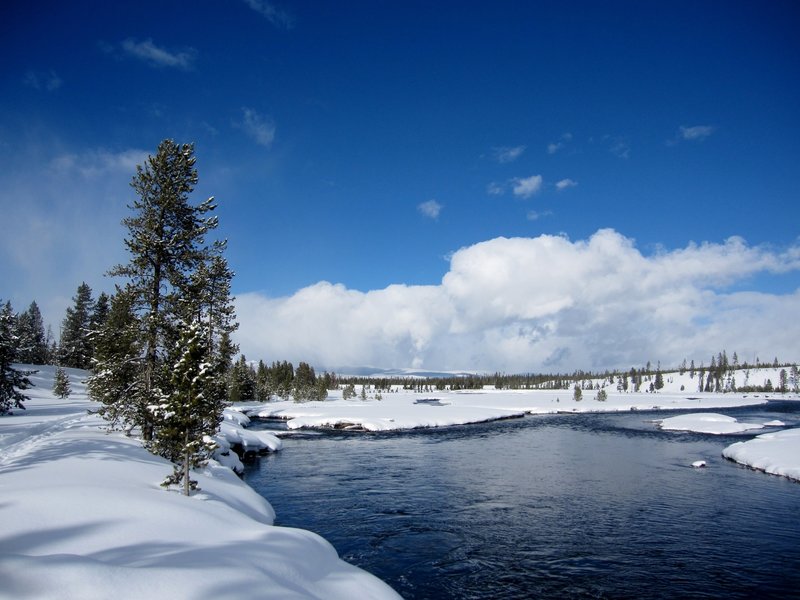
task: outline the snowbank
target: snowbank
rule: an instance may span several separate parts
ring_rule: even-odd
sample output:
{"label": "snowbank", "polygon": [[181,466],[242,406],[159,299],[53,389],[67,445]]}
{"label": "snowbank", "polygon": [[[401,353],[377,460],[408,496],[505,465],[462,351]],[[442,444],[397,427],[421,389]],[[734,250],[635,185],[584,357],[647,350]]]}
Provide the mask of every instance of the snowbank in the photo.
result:
{"label": "snowbank", "polygon": [[694,413],[667,418],[660,421],[659,426],[662,430],[681,431],[686,431],[722,435],[764,428],[765,424],[741,423],[732,417],[714,413]]}
{"label": "snowbank", "polygon": [[[39,387],[29,390],[28,409],[0,419],[0,485],[3,491],[0,507],[0,597],[48,599],[165,598],[219,599],[226,598],[397,598],[393,590],[373,576],[339,559],[335,549],[322,538],[308,531],[273,526],[273,508],[227,468],[214,461],[195,475],[201,490],[188,498],[158,485],[173,470],[168,462],[145,451],[136,439],[105,432],[102,421],[86,412],[92,408],[80,379],[86,373],[70,372],[73,395],[64,401],[51,396],[52,368],[44,368],[33,380]],[[269,443],[260,434],[258,444]]]}
{"label": "snowbank", "polygon": [[800,482],[800,428],[794,428],[778,432],[762,434],[749,441],[735,443],[723,450],[723,456],[738,463],[772,474],[784,476]]}
{"label": "snowbank", "polygon": [[[573,400],[571,391],[509,390],[443,391],[427,394],[405,391],[383,393],[383,400],[341,400],[341,392],[333,392],[328,400],[303,403],[284,401],[239,407],[252,417],[285,419],[289,429],[324,427],[349,428],[373,431],[383,431],[468,424],[522,416],[527,413],[536,414],[603,412],[619,412],[637,410],[668,410],[710,408],[727,408],[767,403],[767,399],[731,394],[699,394],[692,396],[677,394],[635,394],[608,392],[607,401],[596,400],[596,392],[586,391],[581,401]],[[438,402],[420,402],[420,400],[438,400]]]}

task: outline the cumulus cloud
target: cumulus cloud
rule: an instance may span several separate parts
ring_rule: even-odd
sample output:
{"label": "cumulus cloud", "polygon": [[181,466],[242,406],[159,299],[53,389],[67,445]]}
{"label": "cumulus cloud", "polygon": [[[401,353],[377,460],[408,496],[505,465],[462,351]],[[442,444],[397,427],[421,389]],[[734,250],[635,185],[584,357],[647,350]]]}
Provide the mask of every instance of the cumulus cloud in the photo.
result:
{"label": "cumulus cloud", "polygon": [[555,184],[558,191],[562,191],[571,187],[575,187],[579,184],[575,181],[568,178],[566,178],[559,181]]}
{"label": "cumulus cloud", "polygon": [[286,11],[278,8],[272,3],[265,0],[243,0],[250,8],[263,16],[273,25],[280,28],[290,29],[294,27],[294,17]]}
{"label": "cumulus cloud", "polygon": [[440,203],[433,199],[432,199],[418,205],[417,208],[420,213],[424,216],[431,219],[437,219],[443,207]]}
{"label": "cumulus cloud", "polygon": [[492,158],[497,162],[503,164],[513,162],[526,150],[526,146],[520,145],[521,146],[507,147],[498,147],[492,148]]}
{"label": "cumulus cloud", "polygon": [[175,52],[167,50],[158,46],[150,39],[139,41],[132,38],[128,38],[122,42],[121,46],[123,53],[129,56],[143,61],[154,67],[160,67],[175,68],[183,70],[190,70],[193,66],[197,53],[195,49],[190,48]]}
{"label": "cumulus cloud", "polygon": [[503,185],[499,183],[495,182],[490,182],[486,188],[487,194],[494,196],[499,196],[505,194],[505,189]]}
{"label": "cumulus cloud", "polygon": [[515,195],[522,198],[528,198],[537,193],[542,188],[543,179],[541,175],[535,175],[525,178],[517,178],[512,180],[513,186],[512,190]]}
{"label": "cumulus cloud", "polygon": [[242,120],[235,124],[258,144],[269,148],[274,140],[276,129],[274,122],[268,117],[263,116],[253,109],[246,107],[242,109]]}
{"label": "cumulus cloud", "polygon": [[800,291],[785,295],[725,291],[727,286],[758,273],[783,273],[800,270],[800,246],[781,250],[750,246],[738,237],[720,244],[704,243],[646,256],[636,248],[634,241],[612,230],[600,230],[588,239],[573,242],[565,237],[545,235],[534,238],[497,238],[460,249],[450,258],[450,267],[439,285],[419,286],[396,285],[364,293],[322,281],[285,298],[269,298],[256,293],[240,294],[236,303],[241,327],[236,337],[247,356],[307,360],[320,367],[364,366],[483,370],[513,372],[631,367],[649,359],[672,365],[686,356],[703,358],[724,348],[747,355],[759,349],[796,358],[796,332],[784,324],[795,320]]}

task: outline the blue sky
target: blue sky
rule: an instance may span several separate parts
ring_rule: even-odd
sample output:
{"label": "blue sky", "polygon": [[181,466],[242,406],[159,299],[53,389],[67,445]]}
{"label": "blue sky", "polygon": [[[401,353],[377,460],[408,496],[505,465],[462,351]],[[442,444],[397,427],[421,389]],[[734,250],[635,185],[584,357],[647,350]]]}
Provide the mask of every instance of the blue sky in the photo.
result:
{"label": "blue sky", "polygon": [[[102,272],[125,257],[120,222],[132,197],[128,184],[137,164],[165,138],[196,143],[200,181],[195,199],[215,195],[240,304],[241,346],[250,358],[312,360],[318,365],[371,364],[376,366],[518,370],[589,368],[651,358],[669,361],[719,350],[714,344],[791,354],[798,331],[763,320],[767,301],[797,314],[800,144],[800,9],[795,2],[346,2],[232,0],[180,3],[14,2],[0,7],[0,183],[5,191],[0,205],[15,225],[0,244],[0,296],[22,309],[35,298],[55,328],[78,284],[85,279],[95,290],[112,289]],[[658,273],[659,258],[686,258],[683,268],[711,254],[731,263],[705,265],[728,275],[679,278],[693,299],[675,299],[680,310],[659,329],[633,328],[617,339],[611,323],[570,334],[577,320],[589,324],[602,317],[570,314],[590,294],[582,289],[645,275],[622,272],[610,257],[587,274],[591,281],[568,280],[528,259],[553,238],[570,242],[542,260],[596,260],[600,240],[612,239],[620,253],[627,248]],[[469,307],[445,282],[460,279],[452,260],[467,255],[509,275],[503,282],[467,278],[469,285],[490,285]],[[510,299],[529,279],[567,294],[548,309],[520,306]],[[784,330],[783,337],[727,329],[708,315],[720,309],[733,324],[744,299],[751,301],[747,321]],[[696,338],[657,342],[677,325],[706,328]],[[649,303],[627,308],[644,319],[669,290],[651,289]],[[298,334],[298,305],[314,316],[315,328]],[[501,238],[527,240],[532,247],[509,253]],[[354,338],[349,353],[332,350],[343,335]],[[330,293],[351,300],[332,314]],[[432,322],[430,303],[451,308]],[[494,321],[476,318],[504,305]]]}

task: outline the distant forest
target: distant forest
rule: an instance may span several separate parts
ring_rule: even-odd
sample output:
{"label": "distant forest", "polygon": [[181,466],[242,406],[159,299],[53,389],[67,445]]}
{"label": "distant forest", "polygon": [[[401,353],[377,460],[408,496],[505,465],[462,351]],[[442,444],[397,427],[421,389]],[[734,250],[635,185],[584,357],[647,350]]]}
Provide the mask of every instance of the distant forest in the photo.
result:
{"label": "distant forest", "polygon": [[[270,363],[248,361],[244,355],[229,359],[229,364],[224,370],[226,399],[231,402],[253,400],[266,402],[275,399],[293,399],[298,402],[325,399],[329,390],[343,389],[349,392],[357,386],[376,392],[387,392],[399,388],[423,393],[444,390],[473,390],[491,386],[497,389],[573,390],[576,386],[583,390],[607,388],[633,392],[653,392],[662,389],[666,374],[687,374],[698,383],[686,391],[731,392],[797,392],[800,381],[796,364],[781,361],[776,357],[771,361],[740,361],[736,352],[723,351],[711,356],[708,363],[684,359],[678,366],[667,368],[647,362],[644,366],[621,370],[588,371],[578,370],[571,373],[467,374],[440,376],[344,376],[326,372],[319,374],[306,361],[295,365],[285,360]],[[110,309],[110,297],[103,292],[95,299],[89,286],[82,282],[78,287],[71,306],[67,309],[60,327],[60,338],[56,341],[50,328],[45,330],[37,303],[33,301],[26,311],[15,313],[9,301],[0,309],[11,326],[18,346],[15,358],[19,363],[48,364],[92,370],[96,358],[98,334],[107,325]],[[745,385],[735,380],[738,371],[761,368],[781,369],[775,382],[768,378],[762,385]]]}

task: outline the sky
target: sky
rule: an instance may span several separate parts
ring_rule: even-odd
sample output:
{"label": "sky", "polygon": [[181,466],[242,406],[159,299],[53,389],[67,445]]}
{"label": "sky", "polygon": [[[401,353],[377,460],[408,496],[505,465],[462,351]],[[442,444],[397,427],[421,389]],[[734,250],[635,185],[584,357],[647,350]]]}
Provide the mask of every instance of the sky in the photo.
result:
{"label": "sky", "polygon": [[676,2],[330,2],[251,0],[116,3],[9,1],[0,8],[0,207],[0,298],[22,311],[35,299],[55,333],[82,280],[97,293],[114,289],[104,272],[127,259],[121,220],[130,214],[134,171],[164,138],[195,143],[199,181],[192,201],[217,198],[220,238],[227,238],[240,326],[237,340],[248,359],[307,361],[321,370],[354,366],[509,372],[594,370],[707,357],[723,349],[751,358],[796,360],[800,301],[800,39],[800,6],[795,2],[680,1]]}

